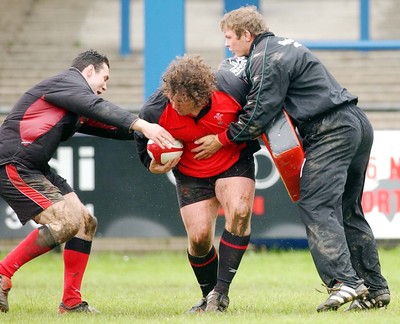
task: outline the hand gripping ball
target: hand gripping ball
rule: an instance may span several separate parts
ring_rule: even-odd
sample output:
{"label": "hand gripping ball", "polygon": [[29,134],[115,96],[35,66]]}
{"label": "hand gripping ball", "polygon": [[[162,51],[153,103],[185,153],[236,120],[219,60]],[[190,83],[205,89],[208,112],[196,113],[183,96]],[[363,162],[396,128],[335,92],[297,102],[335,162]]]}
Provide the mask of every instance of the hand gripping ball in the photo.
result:
{"label": "hand gripping ball", "polygon": [[183,144],[180,140],[176,140],[172,143],[171,148],[165,147],[164,149],[159,146],[151,140],[149,140],[147,144],[147,151],[149,155],[152,159],[155,159],[158,163],[163,164],[167,163],[168,161],[181,156],[183,153]]}

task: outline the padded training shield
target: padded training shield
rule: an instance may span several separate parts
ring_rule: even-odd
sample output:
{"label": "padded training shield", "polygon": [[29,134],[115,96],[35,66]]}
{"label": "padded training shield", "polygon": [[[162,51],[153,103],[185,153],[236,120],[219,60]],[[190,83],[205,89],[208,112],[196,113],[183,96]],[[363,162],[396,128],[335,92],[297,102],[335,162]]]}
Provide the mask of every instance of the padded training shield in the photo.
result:
{"label": "padded training shield", "polygon": [[300,196],[300,174],[304,159],[304,152],[301,143],[291,120],[286,111],[282,110],[282,113],[277,116],[269,125],[266,131],[262,135],[262,139],[271,155],[277,169],[286,188],[289,195],[293,202],[299,201]]}

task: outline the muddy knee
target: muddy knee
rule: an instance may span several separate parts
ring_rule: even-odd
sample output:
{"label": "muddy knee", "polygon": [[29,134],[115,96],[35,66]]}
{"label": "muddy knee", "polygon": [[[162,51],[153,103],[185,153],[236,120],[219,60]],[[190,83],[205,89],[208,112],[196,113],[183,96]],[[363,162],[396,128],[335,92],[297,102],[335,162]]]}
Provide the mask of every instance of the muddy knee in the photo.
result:
{"label": "muddy knee", "polygon": [[252,211],[247,208],[244,208],[240,209],[236,209],[233,216],[232,217],[228,217],[226,221],[226,229],[233,234],[239,236],[248,235],[250,231],[250,226],[251,212]]}
{"label": "muddy knee", "polygon": [[96,231],[97,227],[97,218],[89,213],[86,213],[84,217],[84,234],[87,235],[94,235]]}
{"label": "muddy knee", "polygon": [[199,236],[198,237],[190,239],[190,245],[189,252],[191,255],[198,256],[203,256],[205,255],[210,251],[212,244],[210,237],[206,236],[205,237]]}
{"label": "muddy knee", "polygon": [[37,244],[40,246],[47,246],[51,248],[52,249],[58,245],[60,244],[60,243],[55,236],[50,226],[47,225],[43,225],[38,228],[39,233],[38,234]]}
{"label": "muddy knee", "polygon": [[80,223],[78,222],[50,222],[48,225],[51,229],[54,236],[59,243],[62,243],[67,241],[73,237],[78,233],[80,227]]}
{"label": "muddy knee", "polygon": [[35,221],[39,224],[47,226],[51,232],[52,235],[58,244],[63,243],[73,237],[78,231],[81,226],[82,216],[81,210],[70,208],[69,204],[64,201],[59,202],[49,207],[34,218]]}

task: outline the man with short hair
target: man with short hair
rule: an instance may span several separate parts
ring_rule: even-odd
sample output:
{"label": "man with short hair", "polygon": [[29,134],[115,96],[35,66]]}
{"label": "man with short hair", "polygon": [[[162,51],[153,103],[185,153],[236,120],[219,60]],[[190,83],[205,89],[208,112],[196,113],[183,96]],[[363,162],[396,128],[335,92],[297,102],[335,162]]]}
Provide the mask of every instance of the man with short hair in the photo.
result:
{"label": "man with short hair", "polygon": [[64,292],[59,309],[59,313],[80,312],[97,312],[82,300],[80,289],[90,252],[98,221],[89,212],[66,181],[51,169],[48,163],[56,151],[60,143],[68,139],[76,132],[123,140],[134,140],[134,129],[143,132],[146,136],[162,146],[175,139],[168,132],[157,124],[151,124],[139,118],[135,115],[99,97],[106,90],[109,77],[109,62],[107,57],[93,50],[89,50],[80,54],[74,59],[70,68],[57,75],[43,81],[24,93],[0,127],[0,195],[14,210],[23,225],[31,219],[42,226],[34,230],[0,261],[0,311],[5,312],[9,311],[8,294],[12,286],[11,279],[15,272],[26,263],[65,242],[64,256]]}
{"label": "man with short hair", "polygon": [[219,24],[225,37],[225,45],[238,57],[248,57],[246,74],[250,87],[244,111],[237,122],[231,123],[228,129],[214,136],[212,143],[209,136],[206,146],[200,147],[197,159],[207,158],[220,147],[224,147],[258,137],[265,131],[268,125],[284,108],[295,124],[303,140],[305,158],[300,181],[300,199],[298,203],[300,217],[305,225],[310,250],[318,272],[330,295],[328,299],[317,307],[317,311],[336,310],[345,303],[353,301],[348,310],[386,307],[390,301],[390,292],[386,280],[382,275],[376,243],[373,233],[364,216],[361,204],[365,176],[373,140],[373,129],[365,114],[357,105],[358,98],[340,85],[322,63],[303,45],[291,39],[275,36],[265,25],[264,19],[255,6],[245,6],[225,14]]}

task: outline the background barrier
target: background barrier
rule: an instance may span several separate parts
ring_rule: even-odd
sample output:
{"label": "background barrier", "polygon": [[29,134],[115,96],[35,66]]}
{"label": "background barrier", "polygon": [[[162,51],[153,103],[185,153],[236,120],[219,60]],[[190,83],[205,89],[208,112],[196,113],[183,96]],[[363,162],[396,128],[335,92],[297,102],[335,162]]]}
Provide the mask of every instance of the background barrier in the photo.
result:
{"label": "background barrier", "polygon": [[[79,196],[98,219],[98,237],[116,237],[161,238],[186,236],[180,216],[175,191],[174,179],[172,175],[155,175],[148,172],[139,161],[133,141],[120,141],[87,136],[75,136],[60,147],[50,165],[73,186]],[[257,245],[274,245],[280,247],[307,247],[304,227],[297,215],[297,208],[289,197],[269,154],[268,150],[263,146],[262,150],[256,153],[256,196],[253,208],[252,231],[252,242]],[[400,152],[387,150],[386,147],[395,147],[400,136],[400,131],[376,131],[374,144],[367,173],[363,205],[367,217],[378,239],[400,239]],[[33,221],[22,227],[13,212],[4,201],[0,199],[0,238],[24,237],[35,226]],[[224,222],[222,210],[217,223],[217,236],[222,233]]]}
{"label": "background barrier", "polygon": [[[72,184],[82,201],[92,210],[98,219],[98,229],[97,236],[106,237],[158,237],[185,236],[185,230],[180,217],[176,196],[173,175],[155,175],[148,172],[143,166],[136,155],[136,149],[133,142],[112,140],[86,136],[75,136],[59,148],[51,164],[56,170]],[[283,238],[287,237],[305,239],[305,232],[301,223],[298,218],[295,206],[290,200],[275,168],[272,163],[268,152],[265,147],[256,154],[257,170],[257,186],[256,195],[253,211],[253,237]],[[11,209],[1,199],[0,204],[0,237],[7,238],[24,236],[31,231],[34,225],[30,222],[22,228]],[[217,226],[217,235],[221,234],[224,222],[222,211]]]}

